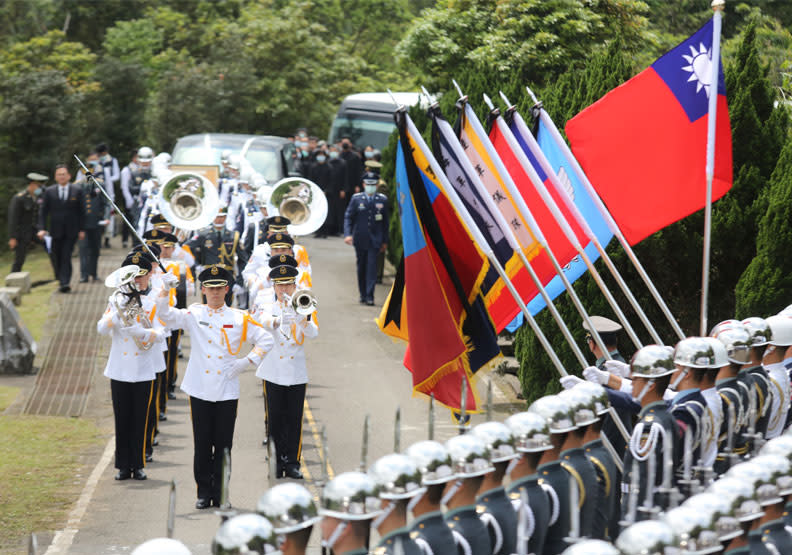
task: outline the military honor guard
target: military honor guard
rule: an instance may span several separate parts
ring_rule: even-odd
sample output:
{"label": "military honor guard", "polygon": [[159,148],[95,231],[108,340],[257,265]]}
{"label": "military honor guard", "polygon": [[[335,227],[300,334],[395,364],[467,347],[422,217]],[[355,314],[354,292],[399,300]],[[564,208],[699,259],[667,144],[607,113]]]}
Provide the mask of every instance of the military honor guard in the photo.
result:
{"label": "military honor guard", "polygon": [[789,372],[785,363],[788,362],[786,353],[792,344],[792,317],[779,315],[769,317],[765,320],[770,330],[770,337],[762,361],[762,365],[767,375],[772,390],[772,403],[769,409],[772,416],[768,419],[767,432],[765,436],[766,441],[780,436],[787,423],[787,417],[790,407],[790,379]]}
{"label": "military honor guard", "polygon": [[[169,328],[186,330],[191,336],[191,352],[181,388],[190,398],[194,444],[194,473],[197,489],[196,508],[201,509],[219,505],[222,482],[222,463],[224,450],[231,451],[239,394],[239,374],[247,369],[258,366],[273,346],[273,337],[245,312],[226,306],[225,299],[232,282],[232,275],[224,266],[212,265],[205,268],[199,276],[202,294],[206,297],[206,304],[194,304],[185,310],[168,306],[168,291],[164,289],[156,302],[159,316]],[[245,357],[237,358],[246,339],[255,346]],[[166,274],[164,280],[168,290],[176,284],[175,276]]]}
{"label": "military honor guard", "polygon": [[296,483],[289,482],[276,485],[267,491],[259,500],[257,506],[257,513],[265,517],[272,523],[275,533],[280,539],[279,551],[284,555],[305,555],[313,527],[321,520],[312,495],[305,487]]}
{"label": "military honor guard", "polygon": [[156,317],[155,303],[146,295],[149,285],[151,262],[139,253],[133,253],[124,260],[121,268],[108,277],[106,284],[117,289],[110,297],[107,309],[97,324],[98,333],[113,338],[109,358],[104,373],[111,381],[111,394],[114,414],[116,439],[115,454],[116,480],[132,479],[146,480],[144,456],[148,411],[152,396],[155,374],[165,366],[162,351],[155,347],[163,335],[161,320]]}
{"label": "military honor guard", "polygon": [[14,251],[14,260],[11,271],[18,272],[22,269],[29,246],[34,239],[38,239],[36,234],[38,230],[38,213],[39,197],[43,191],[43,187],[47,180],[47,176],[36,172],[27,173],[28,186],[24,190],[19,192],[11,198],[8,208],[8,244],[10,249]]}
{"label": "military honor guard", "polygon": [[389,218],[388,198],[384,195],[377,192],[378,176],[371,172],[366,172],[362,178],[364,192],[357,193],[351,197],[344,216],[344,241],[355,248],[357,264],[357,277],[360,296],[360,303],[374,306],[374,291],[377,278],[377,253],[386,251],[388,240]]}
{"label": "military honor guard", "polygon": [[261,322],[274,336],[273,348],[259,365],[255,376],[264,380],[268,428],[267,434],[275,441],[278,477],[301,479],[300,464],[304,399],[308,377],[303,344],[307,338],[316,338],[319,329],[314,312],[303,314],[297,312],[293,303],[293,298],[297,290],[295,282],[299,272],[296,267],[288,265],[277,265],[270,270],[270,278],[273,284],[273,292],[269,306],[263,305],[257,314]]}
{"label": "military honor guard", "polygon": [[335,477],[326,484],[322,491],[320,508],[322,537],[322,546],[337,555],[368,555],[368,548],[371,523],[381,512],[379,499],[377,493],[377,487],[373,479],[365,473],[357,472],[345,472]]}
{"label": "military honor guard", "polygon": [[[259,268],[266,267],[270,258],[275,255],[286,254],[292,256],[297,260],[299,269],[310,276],[311,272],[310,260],[307,251],[303,245],[296,244],[293,238],[288,234],[287,227],[292,222],[284,216],[277,215],[267,218],[266,240],[255,245],[248,261],[242,273],[244,282],[250,291],[256,289],[256,273]],[[280,238],[272,238],[280,234]]]}

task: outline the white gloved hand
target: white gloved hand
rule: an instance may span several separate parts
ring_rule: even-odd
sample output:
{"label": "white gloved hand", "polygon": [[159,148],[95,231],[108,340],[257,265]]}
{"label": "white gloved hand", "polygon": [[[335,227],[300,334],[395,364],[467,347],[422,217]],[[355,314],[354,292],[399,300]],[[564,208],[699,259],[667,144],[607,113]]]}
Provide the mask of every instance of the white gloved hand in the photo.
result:
{"label": "white gloved hand", "polygon": [[604,364],[606,370],[612,374],[622,378],[627,378],[630,374],[630,367],[627,363],[615,360],[607,360]]}
{"label": "white gloved hand", "polygon": [[152,330],[144,328],[140,323],[135,323],[133,325],[121,328],[121,332],[124,334],[134,338],[144,340],[149,338]]}
{"label": "white gloved hand", "polygon": [[603,371],[593,366],[589,366],[583,370],[583,375],[586,380],[595,383],[602,385],[606,385],[610,376],[609,372]]}
{"label": "white gloved hand", "polygon": [[632,392],[632,382],[630,379],[626,378],[622,378],[621,382],[620,391],[625,392],[623,393],[631,394]]}
{"label": "white gloved hand", "polygon": [[245,293],[245,289],[241,286],[239,284],[235,283],[232,288],[232,290],[233,294],[237,296],[241,295]]}
{"label": "white gloved hand", "polygon": [[566,376],[562,376],[559,381],[564,389],[571,389],[580,383],[585,381],[574,375],[568,375]]}
{"label": "white gloved hand", "polygon": [[177,287],[179,283],[179,278],[172,273],[168,272],[162,275],[162,283],[166,289],[172,289]]}
{"label": "white gloved hand", "polygon": [[227,366],[226,371],[226,375],[228,379],[233,379],[237,377],[251,366],[250,362],[246,357],[239,359],[235,359]]}

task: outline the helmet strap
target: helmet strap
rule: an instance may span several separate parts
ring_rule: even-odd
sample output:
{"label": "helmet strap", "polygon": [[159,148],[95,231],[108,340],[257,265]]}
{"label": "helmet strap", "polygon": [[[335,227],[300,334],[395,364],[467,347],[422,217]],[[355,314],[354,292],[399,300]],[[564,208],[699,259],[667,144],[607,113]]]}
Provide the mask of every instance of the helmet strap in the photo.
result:
{"label": "helmet strap", "polygon": [[412,512],[413,510],[417,505],[423,497],[425,494],[425,492],[421,492],[412,497],[408,502],[407,506],[407,510],[408,512]]}
{"label": "helmet strap", "polygon": [[509,476],[514,469],[517,465],[519,461],[520,457],[513,458],[515,459],[510,460],[507,466],[505,473],[506,476]]}
{"label": "helmet strap", "polygon": [[639,394],[636,398],[636,401],[640,404],[645,395],[647,394],[650,386],[654,383],[654,379],[649,379],[642,389]]}
{"label": "helmet strap", "polygon": [[348,524],[346,521],[341,521],[335,528],[330,536],[327,540],[322,540],[322,547],[329,549],[332,549],[335,544],[338,540],[343,532],[346,528]]}
{"label": "helmet strap", "polygon": [[686,367],[682,367],[682,368],[679,375],[675,381],[669,385],[669,388],[675,391],[678,385],[685,377],[688,373],[690,368]]}
{"label": "helmet strap", "polygon": [[380,525],[384,522],[387,517],[392,513],[396,506],[392,499],[387,508],[383,509],[381,513],[372,521],[372,528],[378,529]]}
{"label": "helmet strap", "polygon": [[462,479],[456,479],[452,486],[448,490],[442,498],[441,501],[441,505],[447,505],[448,503],[454,496],[461,487],[463,482]]}

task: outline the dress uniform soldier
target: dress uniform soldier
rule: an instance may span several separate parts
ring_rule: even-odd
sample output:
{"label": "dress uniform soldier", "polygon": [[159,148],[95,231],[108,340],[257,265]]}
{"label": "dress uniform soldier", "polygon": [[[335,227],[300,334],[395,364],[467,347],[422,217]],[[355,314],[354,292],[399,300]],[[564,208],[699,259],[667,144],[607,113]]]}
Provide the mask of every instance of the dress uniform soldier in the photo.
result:
{"label": "dress uniform soldier", "polygon": [[718,453],[714,467],[715,473],[719,475],[724,473],[730,466],[747,453],[747,442],[743,434],[746,430],[745,423],[749,402],[750,384],[738,379],[740,368],[749,361],[750,337],[739,321],[738,325],[723,329],[714,328],[712,335],[722,343],[726,349],[729,364],[720,369],[717,376],[716,385],[722,405],[723,420],[718,439]]}
{"label": "dress uniform soldier", "polygon": [[545,539],[545,553],[559,553],[567,547],[570,534],[578,531],[573,530],[571,516],[573,496],[570,490],[570,478],[575,479],[579,492],[577,496],[579,506],[581,500],[585,500],[585,492],[580,492],[582,482],[578,473],[570,464],[562,459],[561,453],[569,433],[575,429],[574,419],[571,406],[557,395],[548,395],[533,402],[528,410],[534,412],[545,418],[549,428],[552,448],[543,452],[537,472],[542,484],[547,483],[553,490],[553,503],[551,523]]}
{"label": "dress uniform soldier", "polygon": [[15,251],[11,272],[21,271],[30,243],[36,238],[38,219],[38,198],[43,190],[43,186],[47,180],[47,176],[36,172],[27,173],[28,184],[27,188],[13,196],[8,206],[8,224],[9,248]]}
{"label": "dress uniform soldier", "polygon": [[391,454],[378,459],[368,471],[369,476],[373,479],[378,489],[382,512],[372,523],[373,528],[377,529],[381,539],[377,546],[372,551],[373,555],[393,555],[397,553],[404,555],[425,555],[425,551],[411,538],[411,534],[407,526],[407,510],[408,502],[417,495],[425,493],[425,488],[421,486],[421,474],[416,465],[407,455]]}
{"label": "dress uniform soldier", "polygon": [[[546,418],[536,413],[527,411],[511,415],[505,422],[516,438],[516,449],[521,454],[510,474],[511,482],[507,491],[517,514],[523,516],[518,523],[517,536],[527,539],[527,553],[543,554],[547,530],[558,518],[559,503],[554,490],[540,479],[537,473],[537,468],[543,453],[553,448],[550,438],[550,433]],[[527,506],[522,503],[523,495],[527,501]]]}
{"label": "dress uniform soldier", "polygon": [[285,555],[305,555],[310,536],[314,525],[321,520],[311,493],[302,485],[292,482],[277,485],[271,488],[259,499],[256,511],[270,521],[273,525],[275,534],[282,538],[278,550]]}
{"label": "dress uniform soldier", "polygon": [[[573,388],[562,392],[557,395],[569,404],[573,412],[573,420],[576,428],[567,434],[567,439],[562,447],[561,460],[568,465],[563,467],[578,481],[578,486],[580,537],[604,538],[604,532],[603,519],[597,519],[597,513],[599,508],[604,506],[606,499],[594,464],[586,454],[584,447],[585,437],[589,427],[598,422],[596,407],[592,398],[579,389]],[[598,525],[595,529],[595,521]]]}
{"label": "dress uniform soldier", "polygon": [[376,484],[369,475],[359,472],[345,472],[330,480],[322,490],[320,510],[323,547],[339,555],[367,555],[371,521],[381,513]]}
{"label": "dress uniform soldier", "polygon": [[101,241],[107,221],[106,216],[108,212],[106,199],[93,180],[86,180],[81,185],[83,191],[84,219],[83,227],[85,232],[83,239],[79,243],[81,282],[87,282],[91,277],[94,281],[98,281],[97,272],[98,258],[101,245]]}
{"label": "dress uniform soldier", "polygon": [[376,265],[378,252],[386,250],[388,240],[389,220],[388,198],[376,191],[379,178],[375,174],[368,172],[363,175],[364,192],[353,195],[346,210],[344,220],[344,241],[355,247],[357,263],[357,274],[360,297],[360,302],[369,305],[374,305],[374,292],[377,275]]}
{"label": "dress uniform soldier", "polygon": [[245,250],[248,254],[248,264],[252,258],[255,247],[266,242],[267,236],[267,209],[268,191],[262,187],[256,192],[254,204],[248,207],[246,219],[245,229],[241,237]]}
{"label": "dress uniform soldier", "polygon": [[494,555],[511,555],[517,552],[517,515],[503,486],[503,481],[509,464],[520,456],[515,447],[515,440],[512,431],[503,423],[490,421],[479,424],[471,430],[471,434],[483,441],[488,448],[493,471],[485,475],[476,500],[477,506],[483,510],[481,517],[487,526]]}
{"label": "dress uniform soldier", "polygon": [[[219,504],[222,481],[222,463],[224,449],[231,450],[239,395],[239,374],[253,365],[258,365],[273,344],[271,335],[245,312],[226,306],[224,300],[232,279],[231,272],[218,265],[213,265],[204,269],[199,276],[207,304],[192,304],[188,309],[173,308],[168,305],[168,291],[164,288],[157,301],[157,308],[161,318],[170,329],[183,329],[189,332],[191,339],[191,353],[181,388],[190,398],[194,445],[194,474],[197,485],[197,497],[196,508],[202,509]],[[244,358],[236,359],[246,339],[255,346]],[[177,283],[174,276],[166,274],[163,280],[167,288],[171,288]]]}
{"label": "dress uniform soldier", "polygon": [[447,525],[454,531],[458,531],[468,543],[471,555],[492,555],[493,548],[487,528],[479,513],[476,503],[476,496],[485,474],[494,470],[489,461],[490,454],[484,442],[470,434],[451,437],[445,444],[452,461],[455,480],[446,484],[443,500],[448,509],[444,516]]}
{"label": "dress uniform soldier", "polygon": [[449,546],[456,545],[450,550],[458,555],[470,554],[470,546],[463,536],[456,530],[450,529],[443,518],[442,507],[442,496],[447,483],[454,479],[451,457],[443,444],[435,441],[421,441],[410,446],[405,453],[416,465],[421,474],[421,485],[426,488],[426,492],[415,496],[410,503],[414,518],[411,529],[411,538],[429,554],[444,554],[449,552]]}
{"label": "dress uniform soldier", "polygon": [[659,500],[654,490],[671,478],[664,463],[664,455],[670,455],[675,465],[680,461],[677,424],[663,396],[674,371],[674,358],[669,348],[650,344],[638,350],[631,361],[632,394],[642,407],[624,459],[624,474],[622,482],[622,513],[627,521],[644,520],[652,515],[645,513],[639,515],[636,511],[639,502],[648,509],[656,507]]}
{"label": "dress uniform soldier", "polygon": [[245,553],[271,553],[277,550],[278,541],[272,525],[265,517],[254,513],[244,513],[232,517],[223,522],[213,539],[211,549],[212,555],[235,555]]}
{"label": "dress uniform soldier", "polygon": [[[151,170],[151,166],[154,156],[153,150],[149,147],[143,146],[138,149],[136,158],[137,162],[128,164],[120,173],[121,190],[125,203],[125,211],[130,222],[138,222],[140,213],[142,206],[140,198],[141,189],[144,182],[152,177]],[[129,232],[127,226],[122,226],[122,246],[126,247]],[[137,242],[133,235],[132,241]]]}
{"label": "dress uniform soldier", "polygon": [[239,243],[240,235],[238,231],[229,231],[225,226],[226,216],[225,209],[221,208],[216,217],[212,226],[203,230],[194,238],[187,243],[199,267],[206,267],[212,265],[220,265],[232,275],[231,283],[234,287],[229,287],[225,301],[230,306],[233,300],[234,289],[239,290],[242,283],[241,270],[247,264],[247,254]]}
{"label": "dress uniform soldier", "polygon": [[261,305],[269,305],[272,301],[272,291],[273,283],[270,278],[270,272],[277,266],[285,265],[297,268],[298,272],[295,282],[298,289],[311,289],[312,283],[310,274],[299,269],[299,265],[295,258],[287,254],[280,254],[271,257],[267,266],[257,269],[257,279],[253,280],[253,287],[249,290],[249,294],[252,299],[250,312],[255,315]]}
{"label": "dress uniform soldier", "polygon": [[768,440],[777,437],[781,434],[785,426],[790,407],[790,378],[785,363],[787,349],[792,345],[792,318],[785,316],[778,315],[768,317],[765,321],[771,332],[771,337],[766,348],[762,361],[762,365],[766,373],[773,392],[767,431],[764,439]]}
{"label": "dress uniform soldier", "polygon": [[295,280],[298,274],[297,268],[287,265],[278,265],[271,270],[270,275],[274,290],[269,307],[261,307],[260,320],[275,338],[273,349],[259,364],[256,376],[264,381],[266,399],[267,421],[269,425],[268,433],[275,440],[278,477],[301,479],[300,464],[304,399],[308,378],[303,344],[306,338],[314,338],[319,334],[315,313],[305,315],[297,314],[292,306],[291,299],[296,290]]}
{"label": "dress uniform soldier", "polygon": [[[768,375],[761,364],[766,349],[772,336],[772,332],[764,319],[757,317],[746,318],[741,323],[751,336],[751,359],[745,366],[745,372],[753,381],[752,403],[755,414],[749,416],[752,422],[753,433],[758,434],[763,438],[767,431],[770,412],[772,390]],[[751,441],[751,449],[754,448],[755,441]]]}
{"label": "dress uniform soldier", "polygon": [[155,373],[165,366],[162,352],[155,347],[163,334],[161,322],[156,316],[156,309],[153,301],[144,294],[149,286],[150,261],[138,253],[132,253],[123,262],[122,267],[133,265],[131,269],[135,281],[121,280],[119,290],[113,295],[104,314],[97,324],[98,334],[111,336],[112,342],[109,358],[104,373],[111,381],[111,394],[114,412],[116,440],[115,454],[116,480],[124,480],[131,477],[137,480],[146,480],[144,453],[148,410],[152,395]]}
{"label": "dress uniform soldier", "polygon": [[[259,268],[266,267],[271,256],[278,254],[288,254],[294,257],[298,262],[298,266],[301,271],[311,274],[310,262],[307,251],[303,245],[295,244],[294,239],[287,233],[287,227],[291,222],[288,218],[279,215],[266,218],[266,239],[254,247],[247,264],[242,273],[245,284],[249,289],[254,286],[254,282],[256,278],[256,272]],[[276,242],[281,243],[285,242],[290,244],[273,247],[271,240],[277,233],[283,236]]]}

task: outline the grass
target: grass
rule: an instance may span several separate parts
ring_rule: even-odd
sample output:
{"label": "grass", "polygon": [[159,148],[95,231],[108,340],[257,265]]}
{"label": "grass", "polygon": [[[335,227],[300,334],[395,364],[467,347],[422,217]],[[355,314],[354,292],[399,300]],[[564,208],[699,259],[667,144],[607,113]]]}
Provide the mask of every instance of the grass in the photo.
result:
{"label": "grass", "polygon": [[[29,251],[22,270],[30,272],[32,282],[48,280],[54,280],[49,283],[34,287],[29,294],[23,296],[21,305],[16,307],[21,319],[37,343],[41,341],[44,326],[50,317],[50,305],[52,293],[57,289],[58,285],[54,278],[53,272],[49,257],[42,247],[37,246]],[[0,252],[0,268],[9,273],[13,260],[13,251]]]}
{"label": "grass", "polygon": [[64,518],[74,502],[84,480],[80,474],[84,466],[80,455],[101,443],[100,433],[95,424],[90,420],[59,417],[27,416],[0,416],[0,473],[0,551],[17,546],[17,553],[30,533],[52,530],[62,527]]}
{"label": "grass", "polygon": [[6,409],[15,399],[19,392],[19,388],[13,387],[8,387],[0,386],[0,413]]}

